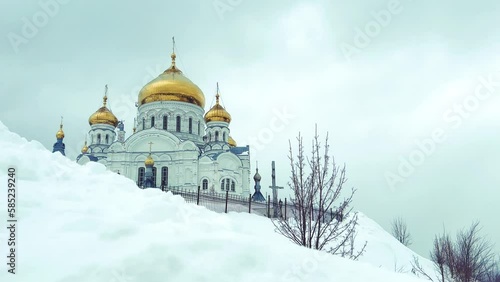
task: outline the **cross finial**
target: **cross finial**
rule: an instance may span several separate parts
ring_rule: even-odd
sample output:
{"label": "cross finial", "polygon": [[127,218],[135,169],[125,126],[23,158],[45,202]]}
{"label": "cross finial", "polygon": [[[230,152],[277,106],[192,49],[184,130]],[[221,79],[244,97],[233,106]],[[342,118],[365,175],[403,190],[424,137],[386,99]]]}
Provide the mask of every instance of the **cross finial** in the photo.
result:
{"label": "cross finial", "polygon": [[216,104],[219,104],[219,96],[220,98],[219,89],[219,84],[217,81],[217,87],[216,100]]}
{"label": "cross finial", "polygon": [[60,129],[64,128],[63,127],[63,116],[61,116]]}
{"label": "cross finial", "polygon": [[174,69],[175,71],[175,63],[176,65],[175,61],[176,57],[175,50],[175,39],[176,38],[172,37],[172,52],[171,56],[172,62],[171,69]]}
{"label": "cross finial", "polygon": [[105,87],[105,91],[103,99],[103,106],[106,107],[108,97],[107,99],[108,87],[108,86],[106,83]]}
{"label": "cross finial", "polygon": [[147,143],[150,145],[150,150],[149,148],[150,153],[149,151],[150,155],[152,150],[152,145],[155,143],[152,142]]}
{"label": "cross finial", "polygon": [[175,37],[172,37],[172,52],[174,55],[175,51]]}

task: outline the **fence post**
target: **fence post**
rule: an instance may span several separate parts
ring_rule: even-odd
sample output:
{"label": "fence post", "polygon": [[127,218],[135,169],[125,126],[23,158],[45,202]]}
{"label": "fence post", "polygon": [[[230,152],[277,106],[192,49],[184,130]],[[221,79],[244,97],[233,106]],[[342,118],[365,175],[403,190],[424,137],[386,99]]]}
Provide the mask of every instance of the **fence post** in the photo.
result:
{"label": "fence post", "polygon": [[197,205],[199,205],[200,195],[200,187],[198,184],[197,197]]}
{"label": "fence post", "polygon": [[287,198],[285,198],[285,203],[284,216],[285,221],[287,218]]}
{"label": "fence post", "polygon": [[270,211],[270,195],[268,195],[268,203],[267,201],[268,206],[267,210],[268,216],[268,218],[271,218]]}
{"label": "fence post", "polygon": [[229,191],[226,191],[225,207],[225,213],[227,213],[228,209],[228,201]]}
{"label": "fence post", "polygon": [[252,196],[253,195],[249,194],[249,213],[251,213],[251,200]]}

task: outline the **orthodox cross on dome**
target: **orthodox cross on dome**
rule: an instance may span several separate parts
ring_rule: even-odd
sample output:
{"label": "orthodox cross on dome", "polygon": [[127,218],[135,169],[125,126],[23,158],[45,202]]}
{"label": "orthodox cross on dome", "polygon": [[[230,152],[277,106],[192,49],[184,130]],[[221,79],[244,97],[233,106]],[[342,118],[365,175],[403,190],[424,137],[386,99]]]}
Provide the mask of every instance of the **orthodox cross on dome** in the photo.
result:
{"label": "orthodox cross on dome", "polygon": [[63,127],[63,116],[61,116],[60,127],[61,130]]}
{"label": "orthodox cross on dome", "polygon": [[151,155],[152,149],[152,145],[155,143],[152,142],[147,143],[149,144],[149,152]]}
{"label": "orthodox cross on dome", "polygon": [[103,99],[103,106],[106,107],[108,97],[107,99],[108,87],[108,86],[106,83],[105,88],[105,93]]}
{"label": "orthodox cross on dome", "polygon": [[174,69],[175,69],[176,65],[175,58],[176,60],[175,47],[175,39],[176,38],[172,37],[172,55],[171,53],[172,64],[171,68]]}
{"label": "orthodox cross on dome", "polygon": [[174,55],[175,51],[175,37],[172,37],[172,52]]}
{"label": "orthodox cross on dome", "polygon": [[281,216],[281,212],[279,207],[278,198],[278,189],[284,189],[284,187],[278,186],[276,186],[275,164],[275,161],[272,161],[272,186],[268,186],[273,190],[273,203],[274,217],[279,217]]}
{"label": "orthodox cross on dome", "polygon": [[216,104],[219,104],[219,100],[220,96],[219,91],[220,93],[219,88],[219,84],[217,81],[216,99]]}

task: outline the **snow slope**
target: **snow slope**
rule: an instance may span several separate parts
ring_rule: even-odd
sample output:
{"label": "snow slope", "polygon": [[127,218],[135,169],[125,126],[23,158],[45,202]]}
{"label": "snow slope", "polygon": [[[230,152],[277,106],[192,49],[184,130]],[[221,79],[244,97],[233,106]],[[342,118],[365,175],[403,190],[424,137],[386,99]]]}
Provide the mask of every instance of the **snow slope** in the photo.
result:
{"label": "snow slope", "polygon": [[[0,265],[0,281],[34,281],[38,282],[69,281],[117,282],[134,281],[150,282],[163,281],[340,281],[403,282],[422,281],[409,274],[400,274],[392,271],[394,255],[402,261],[414,254],[399,245],[374,222],[362,215],[359,236],[361,240],[368,240],[369,248],[361,262],[355,262],[297,246],[276,233],[271,222],[267,218],[243,213],[218,214],[192,204],[186,204],[181,197],[155,190],[139,190],[133,181],[108,171],[101,165],[94,163],[81,166],[59,154],[52,154],[36,141],[28,141],[11,132],[0,122],[0,185],[5,186],[8,166],[15,165],[17,169],[18,184],[17,201],[18,205],[17,264],[15,276],[7,272],[5,262]],[[0,255],[6,262],[8,232],[3,226],[0,230]],[[0,187],[0,208],[3,212],[2,225],[6,223],[6,187]]]}

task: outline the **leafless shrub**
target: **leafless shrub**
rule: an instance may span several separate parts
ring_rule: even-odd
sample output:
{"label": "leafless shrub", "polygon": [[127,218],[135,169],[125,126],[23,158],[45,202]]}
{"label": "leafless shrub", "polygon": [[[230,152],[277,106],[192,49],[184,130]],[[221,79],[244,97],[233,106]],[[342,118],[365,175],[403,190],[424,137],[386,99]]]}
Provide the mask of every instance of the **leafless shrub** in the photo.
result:
{"label": "leafless shrub", "polygon": [[[340,199],[346,180],[346,165],[339,167],[329,153],[328,134],[325,140],[325,145],[320,144],[319,137],[316,130],[312,143],[312,150],[311,157],[305,157],[302,135],[297,136],[298,150],[296,157],[290,141],[289,148],[289,157],[291,168],[291,181],[289,185],[293,192],[293,199],[291,199],[292,213],[290,219],[278,218],[273,220],[277,232],[288,238],[293,242],[299,245],[314,249],[321,250],[353,259],[357,259],[364,251],[365,247],[358,251],[354,249],[355,229],[358,219],[357,214],[352,212],[351,205],[355,190],[351,189],[344,199]],[[328,212],[335,210],[335,218],[328,217]]]}
{"label": "leafless shrub", "polygon": [[400,217],[398,217],[393,220],[391,224],[392,235],[400,242],[404,245],[408,247],[412,244],[411,240],[411,236],[408,229],[406,222]]}

